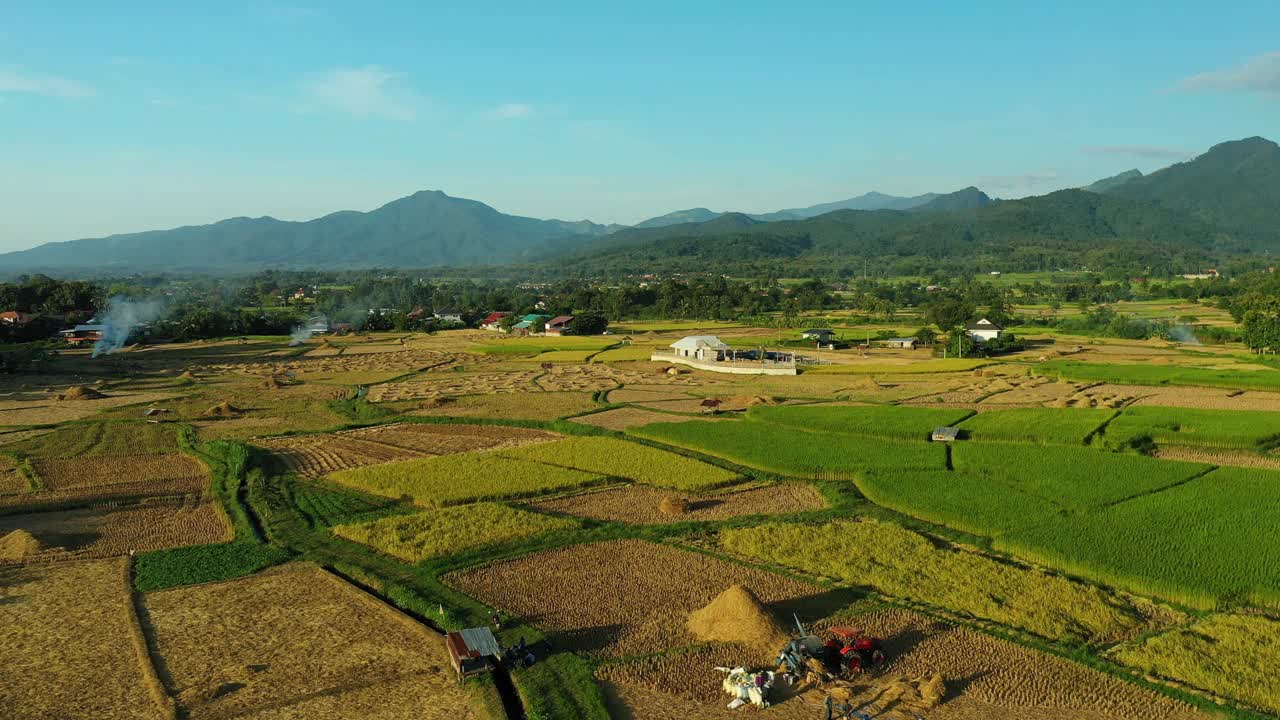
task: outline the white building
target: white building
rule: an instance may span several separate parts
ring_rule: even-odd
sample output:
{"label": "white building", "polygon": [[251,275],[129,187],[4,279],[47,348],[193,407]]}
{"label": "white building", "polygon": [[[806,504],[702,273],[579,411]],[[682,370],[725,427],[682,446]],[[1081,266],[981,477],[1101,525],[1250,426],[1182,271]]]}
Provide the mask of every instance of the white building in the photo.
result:
{"label": "white building", "polygon": [[730,350],[730,346],[721,341],[716,336],[706,335],[684,337],[670,346],[677,357],[714,361],[723,358],[723,353]]}
{"label": "white building", "polygon": [[982,318],[976,322],[968,324],[966,328],[975,342],[980,343],[999,338],[1004,331],[1003,327],[985,318]]}

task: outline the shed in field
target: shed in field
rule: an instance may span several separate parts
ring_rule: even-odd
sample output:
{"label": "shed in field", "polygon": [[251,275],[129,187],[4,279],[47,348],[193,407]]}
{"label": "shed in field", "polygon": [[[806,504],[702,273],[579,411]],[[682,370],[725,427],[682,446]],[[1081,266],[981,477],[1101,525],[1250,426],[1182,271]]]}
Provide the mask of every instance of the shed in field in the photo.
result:
{"label": "shed in field", "polygon": [[813,340],[822,344],[831,344],[835,338],[835,332],[829,329],[806,329],[801,334],[801,339]]}
{"label": "shed in field", "polygon": [[889,348],[908,349],[915,350],[919,342],[914,338],[891,338],[883,341],[884,345]]}
{"label": "shed in field", "polygon": [[931,440],[935,442],[952,442],[958,439],[960,431],[957,427],[944,426],[933,429],[931,437]]}
{"label": "shed in field", "polygon": [[491,671],[495,662],[501,659],[501,649],[491,630],[486,627],[477,627],[446,633],[446,643],[451,663],[461,679]]}

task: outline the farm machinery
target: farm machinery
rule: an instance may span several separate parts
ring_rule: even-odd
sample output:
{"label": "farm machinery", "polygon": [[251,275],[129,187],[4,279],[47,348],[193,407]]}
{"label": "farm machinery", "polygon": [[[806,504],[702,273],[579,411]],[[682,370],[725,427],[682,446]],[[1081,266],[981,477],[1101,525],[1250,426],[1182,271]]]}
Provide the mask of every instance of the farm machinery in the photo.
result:
{"label": "farm machinery", "polygon": [[808,681],[817,686],[838,678],[849,678],[881,668],[887,660],[881,639],[867,634],[860,629],[849,626],[837,626],[829,629],[829,637],[825,640],[817,635],[808,634],[797,618],[796,623],[801,635],[788,642],[778,656],[778,670],[790,684]]}

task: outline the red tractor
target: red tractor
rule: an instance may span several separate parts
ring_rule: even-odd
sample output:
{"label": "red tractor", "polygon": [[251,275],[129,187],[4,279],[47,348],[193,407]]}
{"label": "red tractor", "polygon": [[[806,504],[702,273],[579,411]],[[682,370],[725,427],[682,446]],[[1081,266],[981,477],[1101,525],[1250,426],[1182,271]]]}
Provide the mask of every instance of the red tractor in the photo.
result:
{"label": "red tractor", "polygon": [[850,676],[878,669],[887,661],[882,646],[882,639],[865,634],[861,629],[848,626],[837,626],[829,629],[833,636],[823,646],[824,664],[832,674]]}

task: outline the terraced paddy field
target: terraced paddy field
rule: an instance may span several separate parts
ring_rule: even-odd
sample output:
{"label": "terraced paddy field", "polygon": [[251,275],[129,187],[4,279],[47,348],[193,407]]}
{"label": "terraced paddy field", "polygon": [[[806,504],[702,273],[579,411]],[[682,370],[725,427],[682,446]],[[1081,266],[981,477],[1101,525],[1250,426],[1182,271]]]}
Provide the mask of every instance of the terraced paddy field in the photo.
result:
{"label": "terraced paddy field", "polygon": [[145,597],[145,618],[153,628],[157,652],[164,662],[179,708],[191,718],[300,718],[345,717],[445,720],[480,718],[472,708],[473,701],[452,676],[442,638],[421,625],[326,572],[308,565],[289,565],[251,578],[148,593]]}
{"label": "terraced paddy field", "polygon": [[113,559],[0,569],[0,624],[4,629],[4,641],[0,643],[0,667],[5,668],[5,681],[0,684],[0,704],[7,718],[31,720],[73,716],[133,720],[161,720],[168,717],[165,692],[156,678],[131,604],[126,560]]}

